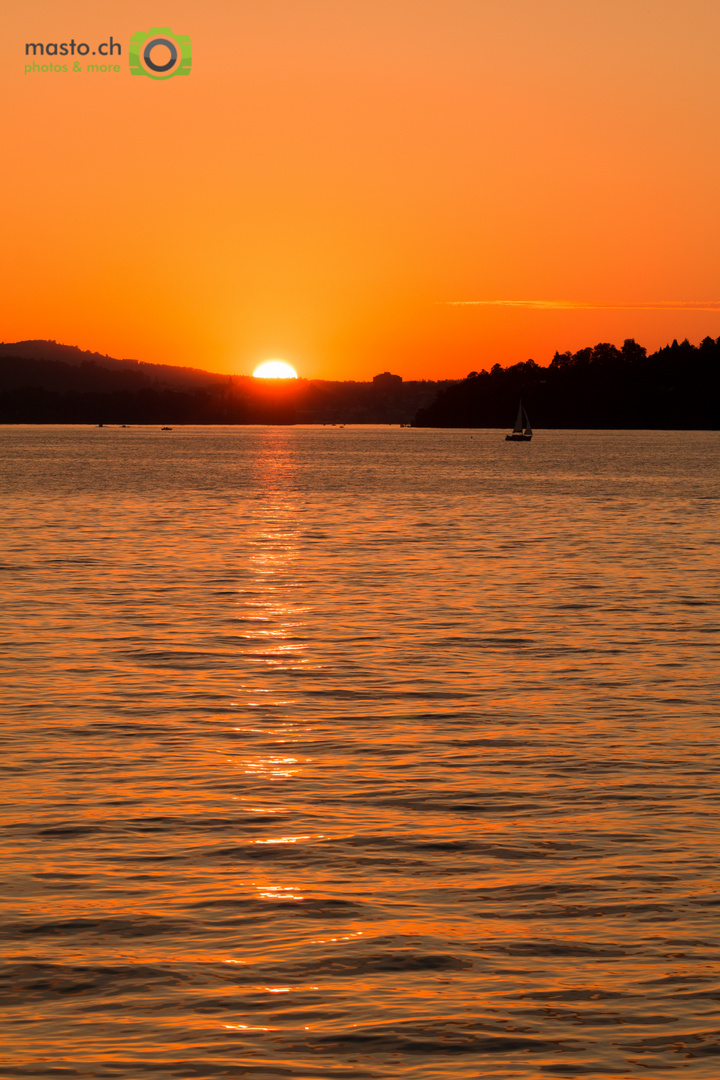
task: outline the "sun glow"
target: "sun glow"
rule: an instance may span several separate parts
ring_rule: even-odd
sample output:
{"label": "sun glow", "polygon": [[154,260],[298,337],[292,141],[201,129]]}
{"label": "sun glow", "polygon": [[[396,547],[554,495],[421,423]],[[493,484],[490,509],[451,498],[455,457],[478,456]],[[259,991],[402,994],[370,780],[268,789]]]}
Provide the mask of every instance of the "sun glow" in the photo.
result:
{"label": "sun glow", "polygon": [[253,375],[255,378],[274,379],[292,379],[298,377],[296,371],[288,364],[282,361],[276,360],[271,360],[262,364],[254,371]]}

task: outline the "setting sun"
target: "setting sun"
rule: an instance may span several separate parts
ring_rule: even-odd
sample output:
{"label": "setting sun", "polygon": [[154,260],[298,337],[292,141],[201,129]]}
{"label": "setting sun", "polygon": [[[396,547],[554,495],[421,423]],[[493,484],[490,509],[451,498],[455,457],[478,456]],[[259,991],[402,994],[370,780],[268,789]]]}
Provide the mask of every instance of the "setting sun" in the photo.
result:
{"label": "setting sun", "polygon": [[264,363],[257,368],[253,374],[255,378],[286,379],[298,378],[296,371],[288,364],[283,361],[276,360],[272,360]]}

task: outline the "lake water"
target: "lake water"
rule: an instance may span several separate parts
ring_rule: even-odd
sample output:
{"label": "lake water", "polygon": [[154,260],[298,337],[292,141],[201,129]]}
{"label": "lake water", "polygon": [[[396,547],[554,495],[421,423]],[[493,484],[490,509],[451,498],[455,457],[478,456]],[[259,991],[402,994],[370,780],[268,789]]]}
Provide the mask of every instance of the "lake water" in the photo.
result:
{"label": "lake water", "polygon": [[720,432],[538,432],[531,444],[504,443],[504,432],[361,428],[114,429],[7,427],[0,429],[2,606],[3,818],[4,1077],[245,1078],[252,1080],[646,1077],[716,1078],[720,1075],[718,914]]}

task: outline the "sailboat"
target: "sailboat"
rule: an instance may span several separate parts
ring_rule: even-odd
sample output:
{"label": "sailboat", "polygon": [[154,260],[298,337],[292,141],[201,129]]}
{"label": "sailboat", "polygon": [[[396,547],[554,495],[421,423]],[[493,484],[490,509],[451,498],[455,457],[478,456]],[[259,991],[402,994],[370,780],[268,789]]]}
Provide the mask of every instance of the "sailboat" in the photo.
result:
{"label": "sailboat", "polygon": [[530,441],[532,438],[532,431],[526,411],[524,409],[520,400],[519,407],[514,429],[512,434],[506,436],[506,441]]}

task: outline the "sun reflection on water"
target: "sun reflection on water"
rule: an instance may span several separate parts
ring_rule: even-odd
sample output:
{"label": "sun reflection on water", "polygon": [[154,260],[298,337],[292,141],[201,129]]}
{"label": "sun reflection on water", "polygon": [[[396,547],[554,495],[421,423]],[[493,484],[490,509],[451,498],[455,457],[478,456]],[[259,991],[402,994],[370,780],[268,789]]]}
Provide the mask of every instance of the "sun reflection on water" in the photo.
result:
{"label": "sun reflection on water", "polygon": [[295,892],[294,886],[284,886],[256,885],[257,893],[259,898],[284,902],[285,901],[291,901],[304,900],[305,896]]}

